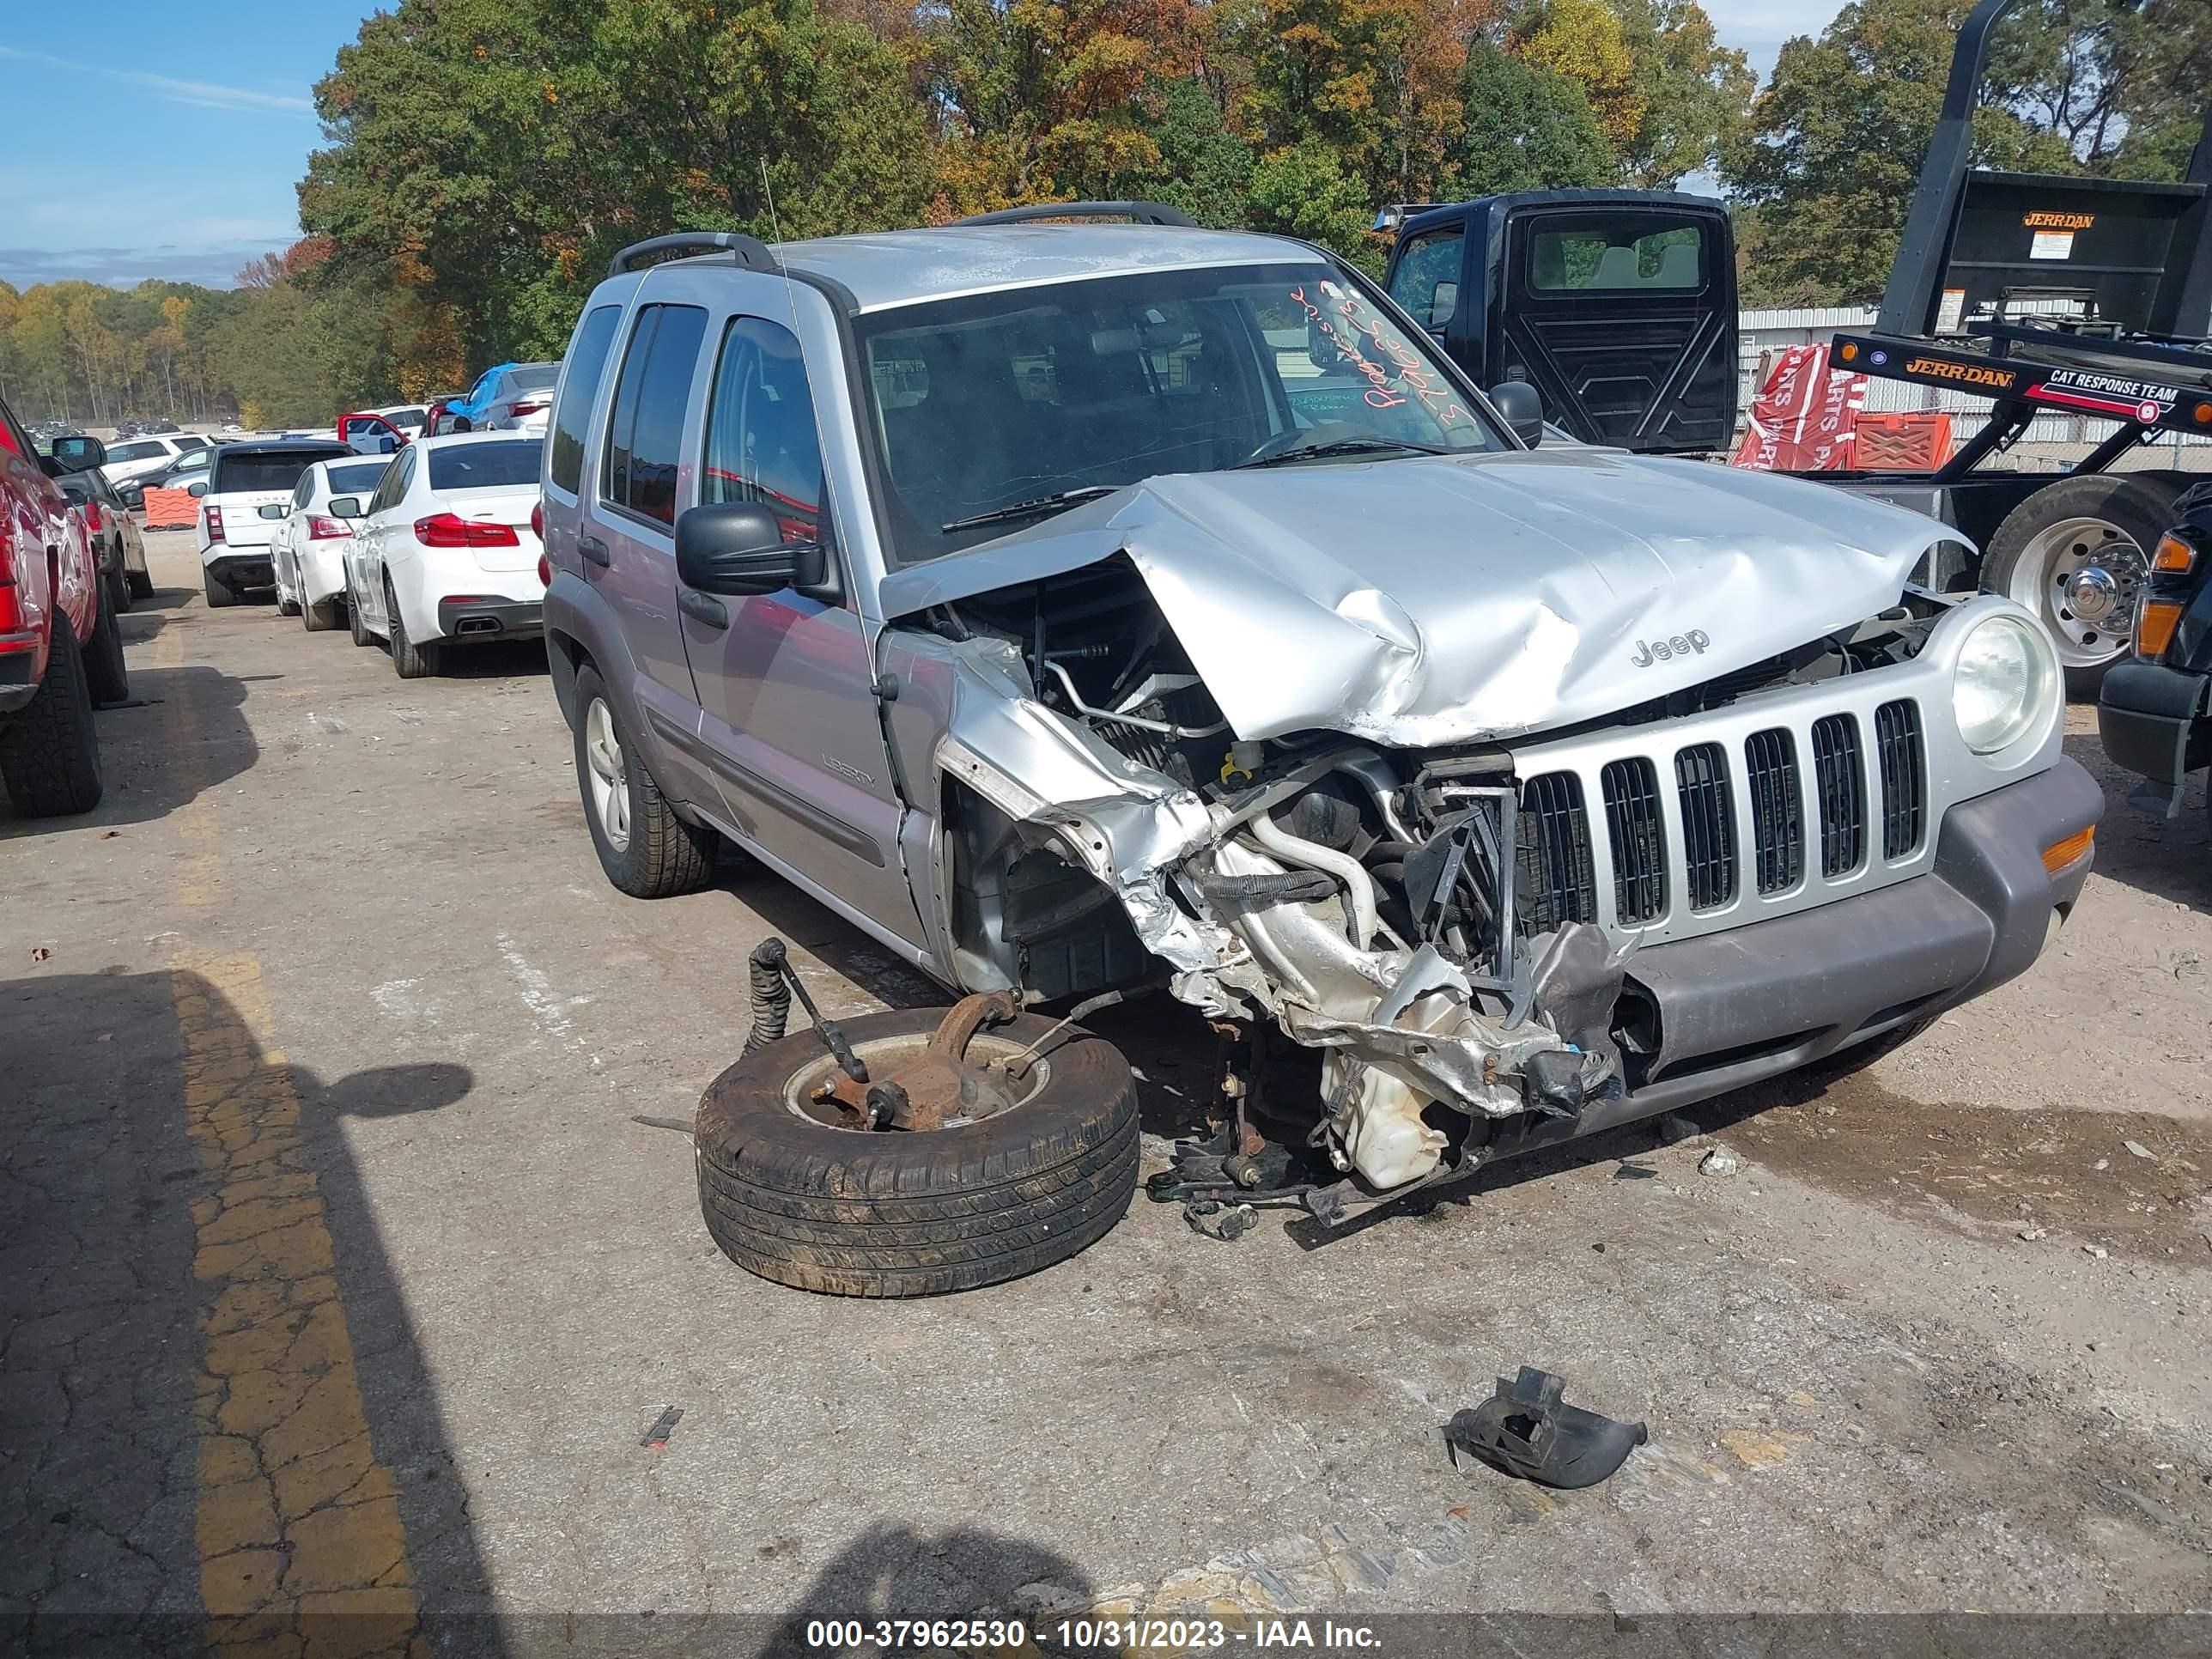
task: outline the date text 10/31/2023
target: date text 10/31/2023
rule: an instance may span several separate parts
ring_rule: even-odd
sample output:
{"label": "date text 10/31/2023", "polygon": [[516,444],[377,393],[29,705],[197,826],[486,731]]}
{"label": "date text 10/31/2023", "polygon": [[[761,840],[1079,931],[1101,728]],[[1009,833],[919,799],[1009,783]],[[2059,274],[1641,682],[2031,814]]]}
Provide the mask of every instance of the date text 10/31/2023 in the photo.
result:
{"label": "date text 10/31/2023", "polygon": [[[1184,1653],[1221,1648],[1376,1650],[1382,1644],[1370,1626],[1302,1619],[1261,1620],[1243,1629],[1218,1620],[1063,1619],[1037,1628],[1036,1643],[1048,1650]],[[922,1650],[996,1654],[1018,1650],[1029,1643],[1030,1632],[1020,1620],[811,1620],[804,1629],[808,1649],[841,1650],[872,1647],[888,1652]]]}

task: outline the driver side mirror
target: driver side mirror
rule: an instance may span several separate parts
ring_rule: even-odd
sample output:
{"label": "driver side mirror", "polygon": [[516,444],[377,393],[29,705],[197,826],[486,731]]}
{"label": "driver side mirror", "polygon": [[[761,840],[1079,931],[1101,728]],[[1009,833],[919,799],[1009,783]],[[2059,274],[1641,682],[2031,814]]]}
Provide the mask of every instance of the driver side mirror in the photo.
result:
{"label": "driver side mirror", "polygon": [[64,474],[71,474],[84,471],[104,465],[108,458],[102,441],[86,434],[71,434],[54,441],[50,453]]}
{"label": "driver side mirror", "polygon": [[1535,387],[1522,380],[1504,381],[1491,388],[1487,394],[1492,404],[1515,434],[1525,446],[1533,448],[1541,444],[1545,417],[1541,398]]}
{"label": "driver side mirror", "polygon": [[204,497],[207,491],[207,483],[204,481],[198,481],[187,486],[187,493],[195,499]]}
{"label": "driver side mirror", "polygon": [[787,588],[818,587],[824,580],[828,564],[823,546],[817,542],[787,543],[773,512],[755,502],[702,504],[686,510],[677,521],[675,538],[677,574],[684,586],[702,592],[737,596],[769,593]]}
{"label": "driver side mirror", "polygon": [[357,520],[365,516],[361,498],[356,495],[333,498],[326,504],[325,512],[328,516],[339,520]]}

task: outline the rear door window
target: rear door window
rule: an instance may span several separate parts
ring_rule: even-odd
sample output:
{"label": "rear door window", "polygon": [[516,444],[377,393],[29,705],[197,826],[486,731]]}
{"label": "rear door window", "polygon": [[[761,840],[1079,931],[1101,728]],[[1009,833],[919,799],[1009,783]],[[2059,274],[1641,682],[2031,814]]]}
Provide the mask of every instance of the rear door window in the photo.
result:
{"label": "rear door window", "polygon": [[1432,330],[1443,328],[1455,310],[1462,263],[1463,234],[1457,225],[1422,234],[1409,241],[1389,279],[1390,295],[1419,323]]}
{"label": "rear door window", "polygon": [[642,308],[626,357],[609,424],[608,443],[601,489],[602,498],[635,515],[672,527],[676,514],[676,491],[683,427],[708,313],[702,307],[662,304]]}
{"label": "rear door window", "polygon": [[621,307],[610,305],[594,308],[586,315],[569,349],[567,376],[553,419],[547,463],[549,481],[553,486],[572,495],[580,490],[586,438],[592,412],[601,385]]}

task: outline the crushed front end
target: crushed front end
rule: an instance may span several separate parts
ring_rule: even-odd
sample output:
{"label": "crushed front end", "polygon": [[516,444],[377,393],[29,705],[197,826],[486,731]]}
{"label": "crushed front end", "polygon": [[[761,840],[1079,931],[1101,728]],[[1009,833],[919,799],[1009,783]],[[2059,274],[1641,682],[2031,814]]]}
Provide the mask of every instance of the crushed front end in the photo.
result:
{"label": "crushed front end", "polygon": [[1924,1021],[2026,969],[2081,890],[2100,794],[2061,753],[2056,669],[2006,600],[1917,598],[1801,647],[1570,730],[1405,749],[1322,729],[1241,740],[1127,568],[1109,566],[1013,594],[968,599],[941,629],[964,685],[936,756],[951,788],[947,929],[969,987],[1068,995],[1152,973],[1225,1031],[1273,1027],[1322,1056],[1310,1143],[1368,1197],[1407,1191],[1504,1155],[1679,1107]]}

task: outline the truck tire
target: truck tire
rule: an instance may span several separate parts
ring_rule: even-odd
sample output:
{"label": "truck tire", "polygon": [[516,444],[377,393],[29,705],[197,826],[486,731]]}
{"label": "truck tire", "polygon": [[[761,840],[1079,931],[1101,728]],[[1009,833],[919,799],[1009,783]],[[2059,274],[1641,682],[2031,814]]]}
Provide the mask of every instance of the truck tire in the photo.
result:
{"label": "truck tire", "polygon": [[17,811],[28,818],[83,813],[91,810],[101,800],[102,784],[96,731],[81,649],[65,620],[57,617],[46,677],[31,702],[0,729],[0,779]]}
{"label": "truck tire", "polygon": [[[1981,572],[1983,590],[2011,597],[2038,615],[2056,646],[2071,696],[2093,696],[2110,666],[2129,652],[2135,606],[2148,577],[2149,559],[2160,537],[2172,526],[2179,489],[2162,475],[2099,474],[2060,479],[2031,495],[2007,516],[1990,540]],[[2084,570],[2104,572],[2087,598],[2109,607],[2093,616],[2079,611],[2068,586]]]}
{"label": "truck tire", "polygon": [[574,763],[586,822],[599,863],[611,884],[629,896],[653,900],[698,891],[711,883],[720,836],[708,826],[690,823],[676,813],[637,755],[595,668],[586,664],[578,672],[575,697],[579,714],[573,733]]}
{"label": "truck tire", "polygon": [[129,696],[126,665],[117,611],[109,602],[111,588],[120,585],[102,580],[100,609],[93,633],[82,653],[88,694],[95,705],[126,702]]}
{"label": "truck tire", "polygon": [[234,606],[240,602],[237,592],[224,580],[210,571],[204,571],[204,590],[205,604],[210,609]]}
{"label": "truck tire", "polygon": [[[936,1130],[864,1132],[812,1118],[797,1105],[830,1062],[811,1031],[771,1043],[726,1069],[708,1089],[696,1117],[696,1164],[702,1214],[714,1241],[738,1266],[775,1282],[819,1293],[878,1297],[918,1297],[976,1288],[1028,1274],[1073,1256],[1106,1234],[1125,1213],[1136,1191],[1140,1147],[1137,1098],[1127,1063],[1112,1045],[1079,1028],[1066,1028],[1048,1043],[1036,1067],[1036,1093],[995,1115]],[[887,1069],[924,1043],[945,1011],[922,1008],[843,1021],[844,1034],[870,1067]],[[1048,1036],[1054,1022],[1026,1013],[972,1040],[1012,1053]]]}

